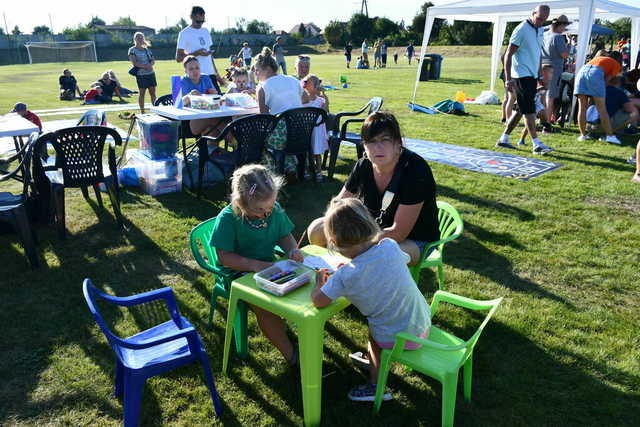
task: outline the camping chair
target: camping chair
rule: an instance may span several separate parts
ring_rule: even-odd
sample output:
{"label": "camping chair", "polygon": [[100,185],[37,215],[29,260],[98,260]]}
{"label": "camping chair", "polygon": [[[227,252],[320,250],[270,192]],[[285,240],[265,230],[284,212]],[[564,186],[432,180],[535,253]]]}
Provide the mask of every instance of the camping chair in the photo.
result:
{"label": "camping chair", "polygon": [[99,110],[95,109],[91,109],[83,113],[83,114],[75,126],[106,126],[107,124],[106,112]]}
{"label": "camping chair", "polygon": [[433,267],[437,267],[437,277],[439,289],[446,289],[444,283],[443,256],[444,244],[457,238],[462,234],[464,226],[462,217],[454,207],[447,202],[437,201],[440,236],[440,240],[430,243],[423,249],[420,260],[416,265],[408,267],[414,280],[418,285],[420,278],[420,273],[423,268]]}
{"label": "camping chair", "polygon": [[305,166],[308,162],[313,173],[313,156],[311,150],[311,139],[314,128],[326,122],[328,117],[326,111],[322,109],[313,107],[301,107],[287,110],[277,115],[278,120],[285,120],[287,137],[285,146],[283,150],[274,150],[270,151],[277,165],[277,170],[280,174],[284,174],[285,155],[296,155],[298,159],[298,179],[302,181],[304,177]]}
{"label": "camping chair", "polygon": [[[124,422],[125,427],[133,427],[138,425],[142,394],[147,379],[164,373],[194,362],[202,364],[207,384],[217,416],[221,417],[222,409],[219,396],[217,392],[206,352],[200,336],[186,318],[180,315],[174,294],[170,286],[127,297],[117,297],[102,293],[93,285],[90,279],[85,279],[83,283],[83,291],[86,302],[96,322],[107,339],[116,356],[115,379],[115,396],[123,398]],[[98,299],[120,306],[127,307],[162,299],[166,304],[171,319],[163,323],[124,339],[117,336],[110,330],[99,311],[96,303]]]}
{"label": "camping chair", "polygon": [[[50,192],[55,212],[55,220],[60,238],[65,238],[66,234],[65,223],[65,211],[64,188],[81,188],[85,200],[89,198],[87,187],[92,186],[94,190],[99,206],[103,207],[99,185],[103,183],[107,188],[119,229],[124,228],[120,206],[120,201],[117,177],[115,145],[122,145],[121,136],[113,129],[101,126],[84,126],[63,129],[40,136],[36,145],[36,152],[40,152],[42,145],[50,142],[56,152],[55,164],[47,163],[43,166],[41,158],[34,162],[34,174],[40,179],[48,180]],[[105,143],[109,135],[114,141],[108,144],[108,168],[103,167],[102,159]]]}
{"label": "camping chair", "polygon": [[[181,120],[180,123],[179,137],[181,141],[182,151],[183,154],[185,167],[189,176],[189,182],[194,183],[193,177],[191,171],[187,163],[189,156],[197,146],[197,141],[192,144],[187,146],[186,139],[198,139],[200,135],[195,135],[191,132],[190,125],[190,121]],[[157,98],[153,106],[170,106],[174,105],[172,94],[167,94]]]}
{"label": "camping chair", "polygon": [[[364,150],[362,144],[361,138],[359,133],[347,132],[348,126],[353,123],[363,123],[365,119],[359,118],[347,119],[340,126],[340,120],[344,117],[355,117],[367,111],[367,116],[380,110],[384,101],[382,97],[373,97],[363,108],[355,112],[342,112],[335,115],[331,129],[328,129],[329,137],[329,156],[328,177],[332,179],[335,169],[335,167],[341,142],[344,141],[350,142],[356,145],[358,158],[362,157]],[[323,161],[323,167],[326,167],[327,153],[324,154]]]}
{"label": "camping chair", "polygon": [[[200,197],[206,162],[209,161],[221,170],[224,178],[228,178],[235,168],[248,164],[260,162],[267,138],[274,129],[278,120],[275,116],[268,114],[256,114],[236,119],[229,123],[217,137],[203,136],[197,140],[199,159],[199,170],[197,195]],[[210,154],[208,148],[208,142],[217,145],[224,140],[224,150],[218,150]],[[226,137],[230,133],[237,143],[232,152],[224,151],[229,149]]]}
{"label": "camping chair", "polygon": [[36,237],[34,232],[27,212],[26,205],[29,198],[29,186],[31,182],[30,171],[30,165],[33,152],[33,148],[38,137],[38,133],[34,132],[29,138],[29,142],[22,147],[17,153],[10,157],[2,161],[8,165],[17,160],[20,162],[12,171],[4,171],[0,170],[0,182],[4,182],[15,178],[21,172],[22,188],[21,194],[14,194],[10,192],[0,192],[0,221],[10,223],[16,231],[32,269],[38,268],[39,263],[36,248]]}
{"label": "camping chair", "polygon": [[[437,291],[434,295],[431,305],[431,316],[435,316],[442,301],[467,309],[479,311],[490,310],[481,324],[469,340],[465,341],[433,325],[427,339],[422,339],[405,332],[396,334],[395,344],[392,350],[384,349],[381,354],[381,361],[374,404],[374,412],[379,412],[389,371],[392,362],[398,362],[435,379],[442,383],[442,405],[441,426],[446,427],[453,427],[459,371],[463,366],[464,396],[465,400],[470,401],[471,397],[473,350],[483,330],[501,302],[502,298],[486,301],[481,301],[459,296],[443,291]],[[406,341],[412,341],[423,345],[418,350],[404,350]]]}

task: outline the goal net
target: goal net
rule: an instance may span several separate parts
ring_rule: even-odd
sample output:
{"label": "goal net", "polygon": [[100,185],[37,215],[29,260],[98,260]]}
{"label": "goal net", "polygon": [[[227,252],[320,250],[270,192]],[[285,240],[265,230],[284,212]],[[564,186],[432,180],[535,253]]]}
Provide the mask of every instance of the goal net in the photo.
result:
{"label": "goal net", "polygon": [[88,62],[97,62],[97,56],[94,41],[67,41],[65,42],[30,42],[25,44],[28,53],[30,64],[39,63],[68,62],[75,62],[79,61]]}

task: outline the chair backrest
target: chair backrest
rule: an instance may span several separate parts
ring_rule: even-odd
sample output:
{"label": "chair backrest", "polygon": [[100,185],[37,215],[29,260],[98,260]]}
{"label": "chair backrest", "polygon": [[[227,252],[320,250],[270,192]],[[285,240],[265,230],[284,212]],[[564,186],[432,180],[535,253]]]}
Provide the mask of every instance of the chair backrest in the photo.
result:
{"label": "chair backrest", "polygon": [[308,153],[311,148],[311,140],[313,129],[327,120],[327,114],[325,110],[313,107],[304,107],[287,110],[277,115],[278,120],[284,120],[286,124],[287,134],[287,142],[284,151],[289,154],[297,154]]}
{"label": "chair backrest", "polygon": [[275,116],[268,114],[256,114],[249,116],[240,118],[233,121],[227,126],[237,142],[237,146],[234,150],[234,154],[237,168],[246,164],[260,162],[262,154],[267,138],[276,126],[278,120]]}
{"label": "chair backrest", "polygon": [[104,111],[96,109],[86,110],[77,123],[76,126],[106,126],[107,124],[106,114]]}
{"label": "chair backrest", "polygon": [[19,163],[12,171],[4,171],[0,170],[0,183],[15,177],[20,173],[22,174],[22,178],[23,186],[22,193],[25,198],[28,196],[28,190],[31,179],[31,164],[33,149],[39,136],[39,132],[33,132],[30,136],[27,143],[15,154],[9,158],[5,159],[5,163],[9,164],[19,159]]}
{"label": "chair backrest", "polygon": [[[104,179],[102,163],[102,157],[106,139],[109,135],[113,138],[115,145],[121,145],[122,141],[118,132],[111,128],[100,126],[82,126],[62,129],[45,135],[41,137],[52,144],[56,152],[56,169],[62,169],[65,187],[86,187],[97,183]],[[115,151],[110,151],[109,155],[114,157],[108,161],[115,165]]]}
{"label": "chair backrest", "polygon": [[[453,240],[460,236],[464,229],[464,225],[462,217],[458,211],[453,206],[446,202],[441,201],[437,201],[440,238],[441,240],[448,239],[448,241]],[[444,243],[439,245],[439,251],[443,250]]]}
{"label": "chair backrest", "polygon": [[167,94],[162,96],[158,97],[154,103],[154,106],[170,106],[174,105],[172,94]]}
{"label": "chair backrest", "polygon": [[[210,244],[213,228],[217,220],[217,216],[204,221],[193,228],[190,234],[190,245],[193,256],[197,263],[204,269],[216,273],[215,262],[216,257],[215,250]],[[201,247],[205,254],[207,259],[204,258],[201,251]]]}
{"label": "chair backrest", "polygon": [[483,301],[468,298],[452,294],[439,290],[434,295],[431,306],[431,312],[432,316],[436,314],[438,310],[440,301],[445,301],[460,307],[471,310],[480,311],[489,311],[478,328],[475,332],[464,344],[465,354],[460,363],[461,367],[471,355],[476,344],[485,327],[494,314],[503,299],[502,297],[496,299]]}
{"label": "chair backrest", "polygon": [[382,97],[374,97],[369,101],[368,106],[369,106],[368,115],[379,111],[382,107],[384,100]]}
{"label": "chair backrest", "polygon": [[110,330],[100,313],[97,307],[96,301],[98,297],[104,300],[109,300],[109,296],[101,292],[95,287],[90,279],[85,279],[83,283],[83,293],[87,304],[96,322],[99,326],[112,348],[116,349],[119,338]]}

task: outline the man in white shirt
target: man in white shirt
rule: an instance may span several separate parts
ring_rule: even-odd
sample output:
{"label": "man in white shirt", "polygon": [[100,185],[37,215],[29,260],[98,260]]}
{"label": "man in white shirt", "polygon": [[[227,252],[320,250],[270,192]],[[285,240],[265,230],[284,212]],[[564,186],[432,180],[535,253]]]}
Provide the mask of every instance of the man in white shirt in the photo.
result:
{"label": "man in white shirt", "polygon": [[361,47],[362,54],[362,58],[364,65],[368,67],[368,49],[367,40],[365,39],[362,44]]}
{"label": "man in white shirt", "polygon": [[177,42],[176,61],[182,63],[185,57],[189,55],[195,56],[198,60],[200,67],[201,73],[209,76],[218,93],[221,93],[219,85],[224,85],[226,82],[219,75],[212,57],[212,50],[213,44],[210,31],[202,26],[205,21],[205,12],[203,8],[195,5],[192,9],[190,17],[192,22],[191,25],[183,29],[179,34]]}

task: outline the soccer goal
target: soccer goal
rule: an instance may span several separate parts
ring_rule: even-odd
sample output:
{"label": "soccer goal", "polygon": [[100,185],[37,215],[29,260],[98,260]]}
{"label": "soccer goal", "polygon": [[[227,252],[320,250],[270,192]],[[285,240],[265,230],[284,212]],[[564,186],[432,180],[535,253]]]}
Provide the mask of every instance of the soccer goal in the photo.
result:
{"label": "soccer goal", "polygon": [[30,64],[39,63],[68,62],[84,61],[85,62],[97,62],[97,55],[94,41],[66,41],[62,42],[29,42],[25,44],[28,54]]}

